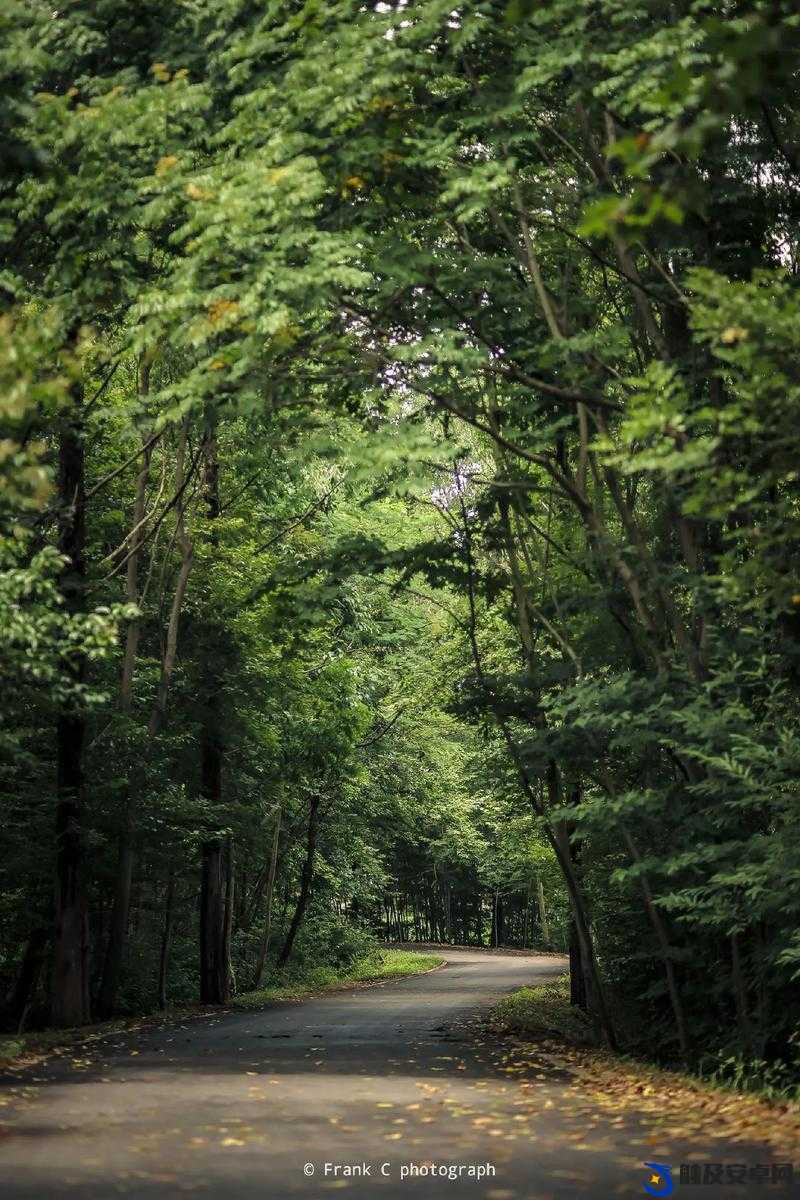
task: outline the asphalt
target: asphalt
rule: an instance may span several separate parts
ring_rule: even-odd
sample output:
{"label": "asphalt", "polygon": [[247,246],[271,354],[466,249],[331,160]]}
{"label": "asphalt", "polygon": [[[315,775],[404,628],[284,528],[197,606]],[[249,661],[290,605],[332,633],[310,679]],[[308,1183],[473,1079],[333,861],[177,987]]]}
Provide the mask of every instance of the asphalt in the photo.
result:
{"label": "asphalt", "polygon": [[[484,1029],[481,1016],[503,993],[563,972],[566,963],[558,958],[443,950],[447,965],[430,973],[250,1013],[225,1013],[124,1035],[5,1077],[0,1110],[0,1195],[5,1200],[99,1200],[119,1196],[156,1200],[189,1195],[235,1200],[311,1199],[340,1193],[361,1200],[462,1200],[572,1200],[577,1197],[644,1196],[645,1161],[680,1162],[682,1153],[720,1161],[720,1145],[655,1147],[633,1114],[613,1121],[584,1102],[569,1075],[551,1058],[499,1042]],[[676,1186],[676,1192],[720,1199],[747,1194],[742,1188]],[[783,1188],[767,1187],[763,1195],[786,1194]],[[727,1157],[742,1160],[741,1146]]]}

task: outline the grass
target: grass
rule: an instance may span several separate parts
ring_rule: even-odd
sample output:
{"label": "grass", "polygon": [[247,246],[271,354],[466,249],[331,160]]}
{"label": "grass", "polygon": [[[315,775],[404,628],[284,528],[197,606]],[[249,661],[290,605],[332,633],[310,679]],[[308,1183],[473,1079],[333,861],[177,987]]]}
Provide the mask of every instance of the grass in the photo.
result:
{"label": "grass", "polygon": [[555,1035],[575,1044],[590,1045],[593,1041],[590,1022],[583,1012],[570,1004],[569,974],[535,987],[525,987],[504,998],[493,1011],[493,1019],[507,1030],[535,1036]]}
{"label": "grass", "polygon": [[0,1037],[0,1063],[11,1061],[20,1056],[24,1050],[26,1044],[24,1038],[18,1036],[14,1037]]}
{"label": "grass", "polygon": [[386,980],[426,972],[441,964],[444,960],[440,957],[415,952],[387,949],[365,958],[344,971],[326,967],[314,968],[297,977],[279,983],[274,982],[265,988],[236,996],[232,1003],[233,1008],[251,1010],[276,1002],[300,1000],[307,996],[358,983]]}

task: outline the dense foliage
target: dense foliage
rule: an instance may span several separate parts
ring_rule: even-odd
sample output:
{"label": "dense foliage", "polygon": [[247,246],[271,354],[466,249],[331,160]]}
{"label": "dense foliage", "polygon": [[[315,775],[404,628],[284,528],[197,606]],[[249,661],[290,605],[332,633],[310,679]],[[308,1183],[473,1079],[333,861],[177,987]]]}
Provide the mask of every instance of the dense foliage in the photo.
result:
{"label": "dense foliage", "polygon": [[608,1042],[747,1076],[789,1079],[799,1068],[794,991],[800,964],[798,456],[800,302],[797,283],[800,129],[796,100],[800,20],[792,3],[619,0],[379,3],[75,3],[55,12],[40,3],[6,5],[0,75],[8,172],[0,186],[3,322],[0,465],[3,827],[0,922],[8,1020],[70,1022],[197,997],[215,1003],[301,961],[349,964],[381,937],[570,948],[573,995]]}

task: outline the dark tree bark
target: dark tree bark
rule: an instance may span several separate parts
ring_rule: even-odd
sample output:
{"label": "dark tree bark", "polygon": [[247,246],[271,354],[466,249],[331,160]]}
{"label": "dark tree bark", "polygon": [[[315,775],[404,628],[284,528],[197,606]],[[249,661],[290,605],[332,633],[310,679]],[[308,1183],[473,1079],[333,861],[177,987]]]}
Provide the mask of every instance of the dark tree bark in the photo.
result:
{"label": "dark tree bark", "polygon": [[588,1010],[588,1002],[581,947],[577,926],[574,917],[571,917],[569,927],[570,994],[570,1001],[571,1005],[578,1007],[585,1012]]}
{"label": "dark tree bark", "polygon": [[201,853],[200,949],[200,998],[202,1003],[215,1004],[225,1003],[226,986],[224,980],[224,894],[222,872],[222,843],[218,838],[203,842]]}
{"label": "dark tree bark", "polygon": [[234,846],[232,837],[229,833],[225,843],[224,858],[225,892],[222,943],[222,966],[223,976],[222,981],[223,1003],[229,1003],[231,994],[232,972],[231,945],[235,896],[235,882],[236,878]]}
{"label": "dark tree bark", "polygon": [[[200,958],[200,1002],[211,1004],[226,1004],[230,995],[227,927],[227,870],[222,840],[216,836],[204,842],[201,849]],[[201,752],[201,784],[203,796],[216,808],[221,804],[221,777],[222,757],[221,746],[215,734],[216,727],[213,720],[207,720],[203,730]],[[216,714],[216,702],[211,709]]]}
{"label": "dark tree bark", "polygon": [[310,894],[313,879],[317,837],[319,807],[321,798],[313,795],[310,805],[305,862],[302,870],[300,891],[294,914],[278,962],[279,967],[283,968],[290,957],[296,936],[305,914]]}
{"label": "dark tree bark", "polygon": [[40,980],[44,965],[46,949],[49,939],[49,930],[45,927],[38,927],[32,931],[28,939],[16,981],[7,999],[3,1015],[3,1025],[20,1033],[24,1029],[28,1012]]}
{"label": "dark tree bark", "polygon": [[[223,877],[223,847],[221,839],[215,837],[204,841],[201,851],[200,956],[200,997],[202,1003],[217,1004],[227,1003],[229,993],[225,930],[225,887]],[[201,784],[203,796],[216,808],[221,804],[221,748],[214,734],[215,726],[213,720],[207,720],[203,728],[201,751]],[[216,703],[211,708],[216,712]]]}
{"label": "dark tree bark", "polygon": [[120,836],[114,897],[102,981],[98,998],[98,1016],[102,1019],[110,1017],[115,1011],[117,994],[127,939],[134,860],[134,833],[130,806],[128,802],[124,819],[124,827]]}
{"label": "dark tree bark", "polygon": [[[591,972],[586,960],[586,948],[573,905],[571,912],[569,927],[570,995],[570,1003],[586,1012],[590,1014],[592,982]],[[569,862],[577,879],[580,871],[581,843],[573,839],[574,823],[561,822],[558,830],[559,840],[564,856]],[[551,768],[551,779],[555,781],[554,786],[558,787],[558,774],[554,763]],[[578,797],[574,794],[572,798],[574,802]]]}
{"label": "dark tree bark", "polygon": [[282,810],[279,806],[276,816],[266,887],[266,906],[265,921],[257,966],[253,981],[253,990],[258,989],[262,980],[268,952],[271,934],[271,924],[274,888],[277,866],[282,814]]}
{"label": "dark tree bark", "polygon": [[[56,1026],[80,1025],[90,1020],[88,915],[83,882],[82,813],[84,785],[83,766],[86,720],[79,702],[73,697],[64,703],[57,719],[57,765],[55,917],[51,1021]],[[78,384],[73,388],[71,408],[62,428],[59,452],[59,549],[65,560],[60,583],[66,614],[76,615],[83,611],[85,594],[85,459],[82,412],[82,390]],[[65,672],[73,685],[81,685],[85,676],[85,657],[78,652],[64,662]]]}

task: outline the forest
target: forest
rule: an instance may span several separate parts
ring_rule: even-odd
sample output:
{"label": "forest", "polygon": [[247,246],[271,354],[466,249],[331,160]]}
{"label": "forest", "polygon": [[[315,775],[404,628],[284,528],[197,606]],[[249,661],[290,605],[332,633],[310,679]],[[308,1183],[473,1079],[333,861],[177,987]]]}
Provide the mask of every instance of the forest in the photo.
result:
{"label": "forest", "polygon": [[393,942],[527,948],[570,954],[572,1003],[586,1011],[599,1044],[730,1079],[800,1086],[800,719],[800,244],[800,15],[793,0],[274,0],[64,0],[5,0],[0,11],[0,773],[0,1020],[5,1031],[64,1027],[194,1004],[215,1005],[320,967],[343,971]]}

